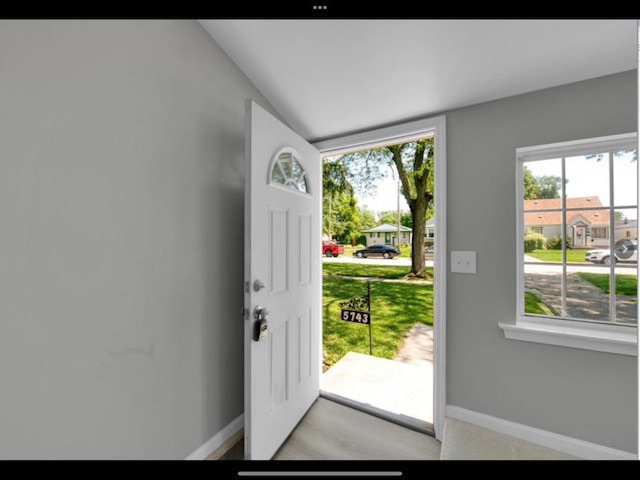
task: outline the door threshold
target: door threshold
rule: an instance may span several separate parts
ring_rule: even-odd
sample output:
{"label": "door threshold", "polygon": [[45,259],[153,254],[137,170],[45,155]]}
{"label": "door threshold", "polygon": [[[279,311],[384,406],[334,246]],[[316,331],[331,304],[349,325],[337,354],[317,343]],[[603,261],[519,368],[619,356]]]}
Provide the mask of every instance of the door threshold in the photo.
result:
{"label": "door threshold", "polygon": [[380,418],[412,430],[431,436],[435,438],[435,432],[433,424],[413,417],[392,412],[367,404],[350,399],[346,397],[322,390],[320,390],[319,396],[326,399]]}

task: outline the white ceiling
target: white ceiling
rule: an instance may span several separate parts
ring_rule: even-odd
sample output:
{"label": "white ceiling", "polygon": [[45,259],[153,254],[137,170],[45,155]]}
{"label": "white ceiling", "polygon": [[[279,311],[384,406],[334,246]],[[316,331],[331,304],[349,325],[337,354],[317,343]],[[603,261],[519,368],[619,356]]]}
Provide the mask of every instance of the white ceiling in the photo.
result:
{"label": "white ceiling", "polygon": [[635,19],[444,20],[410,19],[390,20],[206,19],[199,22],[295,131],[311,142],[424,117],[456,108],[545,88],[634,69],[638,66],[638,25]]}

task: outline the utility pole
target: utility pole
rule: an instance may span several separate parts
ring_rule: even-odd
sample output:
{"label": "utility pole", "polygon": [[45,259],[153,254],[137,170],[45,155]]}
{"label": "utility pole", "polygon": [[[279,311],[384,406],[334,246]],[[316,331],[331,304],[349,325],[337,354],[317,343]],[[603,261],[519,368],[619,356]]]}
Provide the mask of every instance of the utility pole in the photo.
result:
{"label": "utility pole", "polygon": [[398,179],[397,200],[397,235],[398,243],[397,247],[399,252],[401,250],[400,231],[400,180]]}
{"label": "utility pole", "polygon": [[329,196],[329,209],[327,223],[328,235],[330,241],[332,239],[331,230],[331,226],[332,206],[332,196],[333,195]]}

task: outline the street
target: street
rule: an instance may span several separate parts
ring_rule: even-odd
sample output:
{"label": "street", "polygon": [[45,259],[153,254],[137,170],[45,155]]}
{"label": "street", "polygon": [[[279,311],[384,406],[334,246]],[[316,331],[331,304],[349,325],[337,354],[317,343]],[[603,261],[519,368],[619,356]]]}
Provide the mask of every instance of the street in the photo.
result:
{"label": "street", "polygon": [[[525,264],[525,273],[533,273],[542,274],[551,273],[560,274],[563,268],[559,265],[542,264],[533,257],[526,256],[526,261],[531,263]],[[567,273],[587,272],[592,273],[610,273],[610,265],[585,263],[583,264],[567,264]],[[615,274],[636,275],[636,277],[638,272],[636,263],[617,263],[614,268]]]}
{"label": "street", "polygon": [[[374,258],[362,258],[362,259],[347,255],[339,255],[341,256],[331,258],[323,257],[323,262],[332,263],[356,263],[372,265],[382,265],[411,266],[411,258],[402,258],[398,257],[390,259]],[[539,274],[552,273],[560,274],[562,270],[561,266],[555,265],[542,264],[539,262],[525,264],[525,273],[535,273]],[[600,273],[609,273],[609,265],[603,265],[589,264],[585,263],[580,265],[567,265],[567,273],[583,272]],[[637,275],[637,264],[633,263],[625,264],[619,263],[615,265],[615,274]],[[426,266],[433,266],[433,260],[424,261]],[[531,257],[527,257],[527,261],[531,261]]]}

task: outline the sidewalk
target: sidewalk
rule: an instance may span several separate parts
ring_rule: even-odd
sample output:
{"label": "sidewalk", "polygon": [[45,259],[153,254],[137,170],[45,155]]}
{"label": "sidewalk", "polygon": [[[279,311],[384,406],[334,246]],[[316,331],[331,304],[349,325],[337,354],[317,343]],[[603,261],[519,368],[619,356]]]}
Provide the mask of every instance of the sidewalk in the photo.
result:
{"label": "sidewalk", "polygon": [[[572,318],[591,320],[600,320],[609,318],[609,295],[605,293],[598,287],[584,280],[576,273],[569,273],[566,278],[566,303],[567,315]],[[558,313],[562,312],[560,275],[552,273],[525,274],[525,290],[531,292],[546,304],[552,307]],[[637,319],[637,304],[635,296],[616,295],[616,321],[621,322],[635,323]]]}

